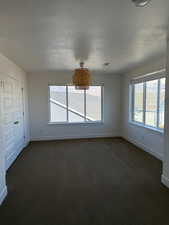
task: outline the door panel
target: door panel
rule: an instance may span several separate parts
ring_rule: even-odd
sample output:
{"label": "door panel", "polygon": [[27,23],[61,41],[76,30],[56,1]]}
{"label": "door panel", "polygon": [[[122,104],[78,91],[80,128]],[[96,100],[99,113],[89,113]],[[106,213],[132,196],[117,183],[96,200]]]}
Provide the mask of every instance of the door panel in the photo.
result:
{"label": "door panel", "polygon": [[6,161],[12,161],[12,158],[10,159],[21,147],[24,143],[24,131],[23,114],[22,93],[21,87],[19,82],[12,78],[8,77],[4,80],[3,97],[3,127],[4,141],[5,149]]}
{"label": "door panel", "polygon": [[14,94],[13,96],[15,97],[14,104],[14,128],[15,138],[15,142],[16,146],[20,146],[24,144],[24,136],[23,115],[23,111],[22,94],[22,90],[19,83],[16,81],[14,81]]}
{"label": "door panel", "polygon": [[14,136],[13,115],[13,98],[14,86],[13,79],[10,78],[6,78],[4,82],[3,88],[3,126],[4,142],[5,152],[6,158],[10,155],[14,148]]}

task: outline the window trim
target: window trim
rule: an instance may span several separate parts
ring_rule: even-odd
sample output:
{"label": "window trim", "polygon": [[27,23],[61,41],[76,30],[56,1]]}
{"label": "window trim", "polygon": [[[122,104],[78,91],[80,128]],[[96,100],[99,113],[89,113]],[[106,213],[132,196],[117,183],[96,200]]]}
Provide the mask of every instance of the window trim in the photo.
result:
{"label": "window trim", "polygon": [[[62,122],[52,122],[51,120],[51,116],[50,99],[50,86],[65,86],[66,88],[66,106],[68,109],[68,87],[71,86],[73,87],[73,85],[57,84],[48,84],[48,125],[81,125],[90,124],[88,125],[94,124],[92,125],[101,124],[99,125],[104,124],[104,92],[104,85],[102,84],[90,85],[93,86],[97,86],[101,87],[101,120],[95,121],[88,121],[85,119],[84,122],[68,122],[69,116],[68,110],[66,110],[66,116],[67,120]],[[86,112],[86,90],[84,90],[84,113]],[[86,113],[84,116],[85,116],[86,119]]]}
{"label": "window trim", "polygon": [[[153,79],[150,79],[149,76],[143,79],[140,79],[140,76],[138,80],[136,78],[130,82],[130,101],[129,118],[129,123],[134,124],[132,125],[137,125],[144,128],[150,129],[154,131],[158,132],[162,134],[164,133],[164,128],[160,128],[159,125],[159,113],[160,95],[160,87],[161,87],[160,83],[160,79],[165,78],[164,72],[162,76],[161,72],[159,77],[159,73],[156,77],[154,75]],[[146,125],[145,117],[146,113],[146,93],[147,91],[146,86],[146,82],[151,81],[153,80],[157,80],[157,115],[157,119],[156,126]],[[143,122],[135,121],[134,118],[134,101],[135,91],[134,85],[139,83],[143,83]]]}
{"label": "window trim", "polygon": [[136,126],[144,128],[150,130],[154,132],[156,132],[162,135],[164,134],[164,129],[154,127],[146,125],[145,125],[142,123],[137,122],[133,121],[129,121],[130,124]]}

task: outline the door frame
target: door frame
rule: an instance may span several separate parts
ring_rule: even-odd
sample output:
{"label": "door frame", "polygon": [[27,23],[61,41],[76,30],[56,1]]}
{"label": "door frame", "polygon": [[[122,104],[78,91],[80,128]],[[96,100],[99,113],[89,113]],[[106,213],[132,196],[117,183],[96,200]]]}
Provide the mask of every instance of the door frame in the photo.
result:
{"label": "door frame", "polygon": [[25,98],[25,94],[24,87],[21,87],[21,94],[22,96],[21,97],[22,101],[21,99],[22,103],[22,113],[23,127],[24,142],[24,145],[26,145],[26,131],[25,127],[26,129],[25,122],[25,100],[24,102]]}

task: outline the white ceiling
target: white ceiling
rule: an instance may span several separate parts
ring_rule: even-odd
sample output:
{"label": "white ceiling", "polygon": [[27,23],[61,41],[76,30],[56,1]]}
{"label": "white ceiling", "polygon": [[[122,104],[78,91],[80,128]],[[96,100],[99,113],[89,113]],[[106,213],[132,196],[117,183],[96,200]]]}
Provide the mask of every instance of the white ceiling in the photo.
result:
{"label": "white ceiling", "polygon": [[111,63],[107,69],[113,72],[121,72],[135,67],[145,62],[164,57],[165,53],[165,43],[169,12],[169,0],[152,0],[150,4],[144,8],[136,8],[130,0],[12,0],[0,0],[0,51],[27,71],[58,70],[72,69],[78,66],[79,60],[84,60],[89,68],[95,70],[101,70],[105,69],[102,63],[107,62]]}

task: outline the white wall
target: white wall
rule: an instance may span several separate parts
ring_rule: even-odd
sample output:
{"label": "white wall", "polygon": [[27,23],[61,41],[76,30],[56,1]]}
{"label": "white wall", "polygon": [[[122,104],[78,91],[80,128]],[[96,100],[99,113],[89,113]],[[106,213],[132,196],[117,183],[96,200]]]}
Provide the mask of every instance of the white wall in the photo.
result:
{"label": "white wall", "polygon": [[63,71],[61,72],[52,72],[34,73],[28,74],[29,86],[29,96],[30,118],[31,136],[31,140],[59,139],[68,138],[76,138],[93,137],[116,136],[120,136],[120,125],[119,127],[120,119],[120,76],[102,73],[103,74],[92,73],[93,84],[104,84],[104,120],[105,118],[104,124],[92,124],[86,125],[82,124],[64,125],[48,125],[48,84],[62,85],[71,83],[72,71]]}
{"label": "white wall", "polygon": [[[21,85],[24,89],[24,95],[25,103],[24,101],[25,113],[25,132],[26,142],[25,144],[29,142],[30,137],[29,130],[29,126],[28,117],[29,119],[28,110],[28,100],[27,77],[24,71],[8,59],[2,55],[0,53],[0,80],[3,80],[3,78],[9,76],[14,78],[21,82]],[[7,190],[5,180],[5,173],[6,175],[5,168],[5,153],[3,147],[2,128],[1,126],[0,126],[0,168],[0,203],[1,203],[7,193]],[[2,119],[1,110],[0,112],[0,125],[1,125],[3,125],[2,124],[1,117]]]}
{"label": "white wall", "polygon": [[154,66],[152,65],[153,66],[148,65],[147,67],[141,67],[141,69],[135,70],[128,74],[121,77],[121,86],[122,90],[121,99],[121,106],[122,112],[121,116],[122,120],[122,136],[129,141],[148,152],[160,159],[163,159],[164,153],[164,135],[156,131],[146,128],[135,125],[129,122],[129,92],[129,83],[132,78],[136,76],[142,75],[148,73],[158,70],[159,70],[165,67],[165,65],[161,65],[154,64]]}
{"label": "white wall", "polygon": [[[167,70],[166,76],[167,74],[166,81],[166,102],[165,123],[165,150],[163,166],[162,183],[166,185],[169,189],[169,40],[168,38],[167,45],[167,68],[166,66]],[[168,37],[169,39],[169,34]]]}

